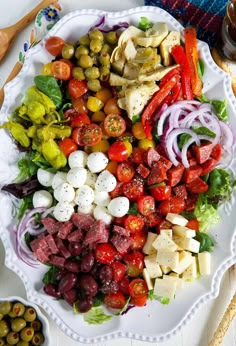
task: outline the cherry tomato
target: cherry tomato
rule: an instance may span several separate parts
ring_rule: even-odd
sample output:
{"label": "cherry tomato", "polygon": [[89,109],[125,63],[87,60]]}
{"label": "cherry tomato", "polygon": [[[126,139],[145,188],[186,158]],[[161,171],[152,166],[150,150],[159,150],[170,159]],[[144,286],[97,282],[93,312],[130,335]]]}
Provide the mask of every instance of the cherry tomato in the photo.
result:
{"label": "cherry tomato", "polygon": [[80,80],[73,78],[69,81],[68,88],[69,94],[70,94],[72,98],[78,98],[85,94],[88,90],[87,83],[85,80]]}
{"label": "cherry tomato", "polygon": [[144,280],[140,278],[135,278],[137,279],[134,279],[130,282],[129,287],[130,295],[132,298],[136,298],[146,296],[148,291],[147,285],[145,281],[146,280]]}
{"label": "cherry tomato", "polygon": [[213,159],[215,158],[210,158],[201,165],[202,170],[201,175],[205,175],[209,173],[214,169],[217,164],[217,160]]}
{"label": "cherry tomato", "polygon": [[157,186],[150,189],[150,191],[152,195],[156,201],[162,201],[168,199],[171,195],[171,186],[165,185],[159,185],[161,186]]}
{"label": "cherry tomato", "polygon": [[[118,163],[114,161],[109,161],[106,167],[106,171],[107,170],[114,175],[116,175],[117,171]],[[106,152],[108,151],[109,147],[108,145]]]}
{"label": "cherry tomato", "polygon": [[115,248],[109,243],[98,244],[95,250],[95,257],[97,261],[104,264],[108,264],[112,262],[113,261],[115,257],[117,252]]}
{"label": "cherry tomato", "polygon": [[105,114],[116,113],[121,114],[121,110],[118,105],[117,103],[117,99],[115,98],[109,98],[106,102],[104,108],[104,110]]}
{"label": "cherry tomato", "polygon": [[140,216],[134,215],[129,215],[125,220],[124,224],[126,229],[132,234],[136,233],[141,232],[144,226],[144,222],[142,218]]}
{"label": "cherry tomato", "polygon": [[98,92],[97,91],[95,96],[101,100],[104,104],[111,98],[112,98],[112,93],[110,89],[111,88],[104,88],[100,89]]}
{"label": "cherry tomato", "polygon": [[111,137],[118,137],[122,135],[125,132],[126,128],[126,124],[124,119],[123,118],[123,117],[116,113],[110,113],[105,117],[104,124],[104,128],[107,135]]}
{"label": "cherry tomato", "polygon": [[65,41],[60,37],[56,36],[52,36],[46,41],[45,46],[46,49],[51,55],[56,56],[61,56],[63,46],[65,45]]}
{"label": "cherry tomato", "polygon": [[142,307],[142,306],[146,305],[147,299],[147,295],[144,296],[135,298],[131,298],[131,302],[130,300],[131,304],[132,304],[138,307]]}
{"label": "cherry tomato", "polygon": [[186,227],[187,227],[196,231],[199,231],[199,221],[196,219],[190,219],[187,224]]}
{"label": "cherry tomato", "polygon": [[109,193],[112,199],[123,195],[123,183],[118,181],[115,188]]}
{"label": "cherry tomato", "polygon": [[132,156],[131,157],[134,162],[134,163],[139,164],[143,163],[144,161],[144,153],[147,151],[141,148],[135,147],[134,147],[132,152]]}
{"label": "cherry tomato", "polygon": [[153,197],[148,195],[144,196],[139,197],[138,202],[138,211],[144,216],[146,216],[152,213],[155,209],[155,201]]}
{"label": "cherry tomato", "polygon": [[116,142],[114,142],[110,147],[108,151],[108,155],[109,159],[116,162],[120,162],[124,161],[128,158],[129,154],[129,153],[126,146],[124,142],[118,141]]}
{"label": "cherry tomato", "polygon": [[113,277],[114,281],[119,282],[124,276],[126,271],[126,267],[122,262],[118,261],[114,261],[111,265],[113,273]]}
{"label": "cherry tomato", "polygon": [[74,118],[76,116],[79,114],[74,108],[71,108],[67,109],[64,113],[64,118],[70,123]]}
{"label": "cherry tomato", "polygon": [[78,145],[83,146],[92,146],[98,143],[99,143],[102,138],[102,131],[100,127],[98,125],[94,124],[89,124],[79,127],[75,128],[72,133],[72,137],[73,139]]}
{"label": "cherry tomato", "polygon": [[70,125],[72,128],[81,126],[90,124],[91,122],[91,121],[88,115],[84,113],[79,113],[75,111],[78,114],[75,114]]}
{"label": "cherry tomato", "polygon": [[71,69],[69,65],[63,61],[61,60],[57,60],[53,62],[52,63],[52,73],[55,78],[61,80],[67,80],[70,78],[71,74]]}
{"label": "cherry tomato", "polygon": [[118,292],[114,293],[111,293],[107,294],[104,298],[104,303],[109,307],[115,309],[121,309],[125,306],[126,302],[125,298],[122,292]]}
{"label": "cherry tomato", "polygon": [[149,214],[144,217],[144,222],[147,227],[153,227],[159,225],[161,223],[162,219],[160,215],[157,211],[155,211]]}
{"label": "cherry tomato", "polygon": [[125,256],[124,257],[124,261],[126,264],[126,269],[128,276],[132,277],[136,277],[140,275],[141,274],[144,267],[144,255],[142,252],[138,251],[133,251],[133,252],[128,254]]}
{"label": "cherry tomato", "polygon": [[64,138],[58,143],[61,150],[67,158],[72,152],[73,152],[78,149],[78,145],[75,143],[73,139],[69,138]]}
{"label": "cherry tomato", "polygon": [[123,184],[123,193],[130,201],[134,201],[138,200],[138,198],[144,194],[144,188],[143,184],[140,180],[134,179],[132,179],[132,180],[128,182]]}
{"label": "cherry tomato", "polygon": [[133,234],[132,233],[130,237],[131,243],[130,248],[133,250],[141,250],[146,242],[147,237],[147,233],[145,231],[141,231],[141,232]]}
{"label": "cherry tomato", "polygon": [[124,223],[127,217],[125,214],[124,216],[120,217],[116,217],[113,219],[113,223],[116,225],[120,226],[124,226]]}
{"label": "cherry tomato", "polygon": [[78,113],[88,113],[87,103],[85,99],[82,97],[78,97],[80,98],[73,99],[72,102],[73,107],[75,108]]}
{"label": "cherry tomato", "polygon": [[124,276],[119,282],[119,290],[126,295],[129,295],[129,280],[127,276]]}
{"label": "cherry tomato", "polygon": [[221,157],[222,151],[221,143],[220,145],[219,143],[217,144],[213,147],[211,154],[211,157],[217,161],[219,161]]}
{"label": "cherry tomato", "polygon": [[119,164],[117,168],[117,176],[118,180],[122,182],[126,182],[130,181],[133,177],[135,173],[135,170],[132,164],[128,162],[123,162]]}
{"label": "cherry tomato", "polygon": [[157,233],[160,233],[160,230],[165,229],[171,229],[172,227],[172,223],[165,219],[161,220],[161,221],[157,227]]}
{"label": "cherry tomato", "polygon": [[159,212],[163,215],[167,215],[169,213],[175,213],[177,214],[182,212],[185,208],[185,202],[181,197],[175,196],[171,196],[169,199],[164,201],[159,204],[158,208]]}

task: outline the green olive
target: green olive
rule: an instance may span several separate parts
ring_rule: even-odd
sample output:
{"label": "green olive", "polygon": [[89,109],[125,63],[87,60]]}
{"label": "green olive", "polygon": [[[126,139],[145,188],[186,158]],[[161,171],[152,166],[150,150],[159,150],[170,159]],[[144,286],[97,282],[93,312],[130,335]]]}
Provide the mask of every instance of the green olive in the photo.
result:
{"label": "green olive", "polygon": [[35,309],[31,307],[28,307],[25,311],[24,315],[24,319],[28,322],[31,322],[35,320],[37,316]]}
{"label": "green olive", "polygon": [[90,30],[89,35],[90,39],[92,40],[96,39],[95,40],[99,39],[97,40],[103,41],[104,37],[103,33],[99,30],[97,29],[95,29],[91,31]]}
{"label": "green olive", "polygon": [[107,53],[102,53],[101,55],[100,53],[99,60],[100,64],[105,66],[109,66],[110,64],[110,55]]}
{"label": "green olive", "polygon": [[34,335],[34,329],[30,327],[26,327],[21,331],[20,336],[23,341],[29,341],[27,342],[31,341]]}
{"label": "green olive", "polygon": [[97,65],[98,63],[98,58],[99,58],[98,54],[92,51],[90,52],[90,56],[93,60],[93,65]]}
{"label": "green olive", "polygon": [[18,346],[29,346],[29,343],[26,341],[21,340],[15,345]]}
{"label": "green olive", "polygon": [[12,305],[11,302],[7,301],[3,301],[5,302],[1,302],[0,305],[0,314],[5,315],[9,314],[9,313],[11,310]]}
{"label": "green olive", "polygon": [[2,338],[0,338],[0,346],[5,346],[5,340]]}
{"label": "green olive", "polygon": [[102,42],[98,39],[92,39],[90,43],[90,48],[92,52],[99,53],[101,51],[102,47]]}
{"label": "green olive", "polygon": [[93,66],[93,59],[88,55],[81,55],[79,59],[79,66],[83,68],[88,68]]}
{"label": "green olive", "polygon": [[100,80],[103,81],[107,81],[109,79],[110,73],[110,69],[107,67],[103,66],[99,68],[100,72]]}
{"label": "green olive", "polygon": [[14,304],[12,309],[13,317],[15,314],[15,318],[17,316],[22,316],[25,312],[25,307],[22,303],[18,302]]}
{"label": "green olive", "polygon": [[11,327],[12,331],[17,332],[18,332],[24,328],[26,327],[26,321],[22,318],[16,318],[12,320],[11,323]]}
{"label": "green olive", "polygon": [[79,38],[79,43],[82,45],[87,45],[88,47],[90,43],[90,39],[88,35],[83,35],[85,36],[81,36],[80,40]]}
{"label": "green olive", "polygon": [[100,75],[99,70],[97,67],[90,67],[85,70],[85,74],[88,79],[95,79],[99,78]]}
{"label": "green olive", "polygon": [[0,320],[2,320],[4,316],[4,315],[0,313]]}
{"label": "green olive", "polygon": [[88,80],[87,85],[89,90],[96,92],[100,90],[101,89],[101,85],[99,80],[97,79],[91,79],[93,80]]}
{"label": "green olive", "polygon": [[10,330],[8,325],[6,321],[5,320],[1,320],[0,323],[0,337],[4,337],[8,334]]}
{"label": "green olive", "polygon": [[69,44],[65,44],[62,49],[62,57],[65,59],[71,59],[73,56],[75,51],[74,46]]}
{"label": "green olive", "polygon": [[7,343],[10,345],[16,345],[18,343],[19,339],[19,334],[15,332],[12,332],[8,333],[8,334],[6,338]]}
{"label": "green olive", "polygon": [[105,37],[107,42],[110,44],[115,45],[117,44],[118,40],[116,32],[112,31],[108,33],[107,33]]}
{"label": "green olive", "polygon": [[106,53],[111,54],[113,49],[112,46],[111,46],[108,44],[103,44],[102,48],[100,52],[102,55],[102,53]]}
{"label": "green olive", "polygon": [[35,333],[31,341],[32,345],[37,346],[39,346],[43,344],[44,340],[44,338],[42,334],[37,332],[38,333]]}
{"label": "green olive", "polygon": [[78,60],[79,59],[81,55],[88,55],[89,53],[89,48],[87,46],[83,45],[79,46],[78,46],[75,51],[75,56]]}
{"label": "green olive", "polygon": [[72,76],[77,79],[79,80],[83,80],[85,79],[84,70],[80,67],[74,67],[72,70]]}
{"label": "green olive", "polygon": [[34,330],[35,331],[40,331],[42,328],[42,323],[38,320],[36,320],[30,323],[30,328],[31,326]]}

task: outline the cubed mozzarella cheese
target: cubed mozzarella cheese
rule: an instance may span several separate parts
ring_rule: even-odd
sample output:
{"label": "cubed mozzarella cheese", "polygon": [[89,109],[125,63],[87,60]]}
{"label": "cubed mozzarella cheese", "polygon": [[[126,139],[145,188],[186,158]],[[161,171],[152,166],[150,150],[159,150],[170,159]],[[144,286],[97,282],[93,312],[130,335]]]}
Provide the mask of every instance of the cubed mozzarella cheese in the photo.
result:
{"label": "cubed mozzarella cheese", "polygon": [[58,171],[54,176],[52,180],[52,188],[55,189],[60,185],[65,182],[67,181],[67,173],[65,172]]}
{"label": "cubed mozzarella cheese", "polygon": [[198,253],[200,248],[200,242],[197,241],[197,240],[190,238],[181,238],[178,243],[179,246],[185,250],[195,253]]}
{"label": "cubed mozzarella cheese", "polygon": [[36,208],[41,207],[50,208],[52,205],[53,199],[51,193],[45,190],[37,190],[33,195],[33,207]]}
{"label": "cubed mozzarella cheese", "polygon": [[184,288],[185,284],[185,282],[181,277],[180,279],[177,275],[177,277],[170,274],[168,275],[163,275],[163,279],[167,281],[176,282],[176,288],[179,289]]}
{"label": "cubed mozzarella cheese", "polygon": [[75,197],[75,199],[74,200],[76,204],[80,206],[84,206],[92,204],[94,200],[94,191],[91,187],[87,185],[84,185],[80,187],[76,190]]}
{"label": "cubed mozzarella cheese", "polygon": [[198,256],[199,270],[201,275],[210,275],[211,273],[211,254],[208,252],[202,252],[198,254]]}
{"label": "cubed mozzarella cheese", "polygon": [[87,177],[87,169],[79,167],[74,167],[69,170],[67,174],[67,179],[68,183],[72,185],[74,188],[78,188],[84,185],[86,181]]}
{"label": "cubed mozzarella cheese", "polygon": [[94,203],[100,206],[108,206],[108,205],[111,200],[111,198],[108,192],[103,191],[99,191],[95,190],[94,195]]}
{"label": "cubed mozzarella cheese", "polygon": [[113,219],[112,215],[110,213],[106,207],[98,206],[96,206],[93,211],[93,215],[96,220],[103,220],[106,225],[110,225]]}
{"label": "cubed mozzarella cheese", "polygon": [[55,207],[53,211],[53,214],[56,220],[59,221],[64,222],[69,221],[71,217],[74,212],[74,208],[72,204],[68,202],[64,202],[66,203],[58,203]]}
{"label": "cubed mozzarella cheese", "polygon": [[55,175],[55,174],[46,170],[39,168],[37,171],[37,178],[40,184],[43,186],[47,187],[52,186],[52,182]]}
{"label": "cubed mozzarella cheese", "polygon": [[115,217],[121,217],[127,214],[129,209],[129,199],[126,197],[117,197],[113,199],[112,199],[108,205],[108,209],[111,215]]}
{"label": "cubed mozzarella cheese", "polygon": [[191,265],[192,261],[192,254],[190,252],[186,251],[182,251],[180,252],[179,253],[179,264],[178,262],[175,266],[171,266],[172,271],[173,271],[179,274],[182,274],[186,268],[190,265]]}
{"label": "cubed mozzarella cheese", "polygon": [[177,284],[175,283],[177,282],[169,280],[161,279],[157,278],[155,281],[154,288],[154,294],[161,297],[172,299],[175,297]]}
{"label": "cubed mozzarella cheese", "polygon": [[174,235],[175,235],[186,238],[192,238],[196,236],[196,231],[188,228],[184,226],[176,225],[174,225],[172,229],[173,229],[173,231]]}
{"label": "cubed mozzarella cheese", "polygon": [[100,152],[96,152],[89,154],[87,160],[87,165],[89,169],[92,173],[98,173],[105,169],[109,161],[107,156],[104,153]]}
{"label": "cubed mozzarella cheese", "polygon": [[157,238],[157,234],[150,232],[148,232],[146,241],[144,245],[142,250],[144,254],[150,255],[154,253],[156,253],[156,249],[154,248],[152,244],[153,244],[154,240]]}
{"label": "cubed mozzarella cheese", "polygon": [[185,270],[182,274],[183,279],[187,280],[191,280],[196,279],[198,275],[197,268],[197,257],[192,256],[194,257],[192,257],[192,262]]}
{"label": "cubed mozzarella cheese", "polygon": [[162,272],[160,266],[156,261],[156,254],[151,254],[153,255],[145,256],[144,261],[146,268],[151,279],[152,278],[160,277],[162,276]]}
{"label": "cubed mozzarella cheese", "polygon": [[161,265],[160,264],[161,271],[162,269],[163,274],[167,274],[171,272],[171,268],[169,266]]}
{"label": "cubed mozzarella cheese", "polygon": [[115,177],[113,174],[106,170],[105,170],[99,174],[96,181],[95,185],[95,189],[98,191],[100,191],[111,192],[116,186],[117,182]]}
{"label": "cubed mozzarella cheese", "polygon": [[163,265],[169,267],[175,267],[178,265],[179,261],[179,254],[178,252],[174,252],[159,250],[157,253],[156,260],[159,265]]}
{"label": "cubed mozzarella cheese", "polygon": [[71,202],[74,200],[75,196],[75,191],[74,189],[69,183],[65,182],[56,187],[54,191],[54,195],[55,199],[59,202]]}
{"label": "cubed mozzarella cheese", "polygon": [[164,234],[168,236],[170,239],[171,237],[172,239],[173,233],[172,229],[161,229],[160,232],[160,234]]}
{"label": "cubed mozzarella cheese", "polygon": [[158,235],[154,242],[153,241],[153,246],[157,251],[160,250],[168,251],[172,252],[176,251],[178,247],[175,243],[169,236],[164,233]]}
{"label": "cubed mozzarella cheese", "polygon": [[186,226],[186,225],[188,222],[188,220],[181,215],[173,213],[168,213],[166,217],[166,221],[167,220],[170,222],[175,225]]}
{"label": "cubed mozzarella cheese", "polygon": [[87,159],[88,155],[87,153],[81,150],[76,150],[69,155],[68,159],[68,163],[70,168],[78,167],[83,168],[85,167],[87,163]]}
{"label": "cubed mozzarella cheese", "polygon": [[153,284],[151,279],[148,273],[146,268],[144,268],[142,273],[145,281],[147,285],[148,289],[148,290],[152,290],[153,288]]}

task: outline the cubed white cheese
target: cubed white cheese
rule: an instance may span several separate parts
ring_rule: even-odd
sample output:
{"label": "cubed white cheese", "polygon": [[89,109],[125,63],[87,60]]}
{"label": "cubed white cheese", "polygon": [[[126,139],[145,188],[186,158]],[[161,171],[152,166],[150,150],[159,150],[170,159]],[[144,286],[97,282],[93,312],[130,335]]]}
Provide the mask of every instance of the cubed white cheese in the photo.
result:
{"label": "cubed white cheese", "polygon": [[210,275],[211,273],[211,254],[208,252],[202,252],[198,254],[198,256],[199,270],[201,275]]}
{"label": "cubed white cheese", "polygon": [[181,242],[183,238],[173,234],[173,237],[172,238],[174,242],[175,242],[178,247],[177,250],[184,250],[181,244]]}
{"label": "cubed white cheese", "polygon": [[188,220],[184,217],[181,215],[173,213],[168,213],[166,217],[166,221],[167,220],[173,224],[175,225],[186,226],[186,225],[188,222]]}
{"label": "cubed white cheese", "polygon": [[172,299],[175,297],[176,289],[177,285],[175,281],[168,280],[162,279],[157,278],[155,281],[154,288],[154,293],[155,295],[167,298]]}
{"label": "cubed white cheese", "polygon": [[160,277],[162,276],[162,272],[160,266],[156,261],[156,254],[151,254],[153,255],[145,256],[144,261],[146,268],[151,279],[152,278]]}
{"label": "cubed white cheese", "polygon": [[177,265],[173,266],[171,266],[172,271],[173,271],[179,274],[182,274],[187,267],[192,263],[192,254],[190,252],[186,251],[182,251],[180,252],[179,253],[179,263]]}
{"label": "cubed white cheese", "polygon": [[171,272],[171,268],[169,266],[161,265],[160,264],[161,271],[162,269],[163,274],[167,274]]}
{"label": "cubed white cheese", "polygon": [[173,233],[178,236],[186,238],[192,238],[196,236],[196,231],[188,228],[184,226],[176,225],[174,225],[173,228]]}
{"label": "cubed white cheese", "polygon": [[146,268],[144,268],[142,273],[145,281],[147,285],[148,289],[148,290],[152,290],[153,288],[153,284],[151,279]]}
{"label": "cubed white cheese", "polygon": [[182,238],[178,243],[179,246],[183,248],[183,249],[194,253],[198,253],[200,248],[200,242],[197,241],[197,240],[190,238]]}
{"label": "cubed white cheese", "polygon": [[163,233],[159,235],[158,235],[154,242],[153,243],[153,247],[157,250],[162,250],[172,252],[176,251],[178,246],[175,243],[171,238],[164,233]]}
{"label": "cubed white cheese", "polygon": [[144,245],[143,249],[142,250],[144,254],[150,255],[154,253],[156,253],[156,249],[154,248],[152,244],[153,244],[154,240],[157,238],[157,234],[150,232],[148,232],[146,242]]}
{"label": "cubed white cheese", "polygon": [[177,252],[172,252],[160,250],[157,253],[156,260],[158,264],[171,267],[175,267],[178,265],[179,261],[179,253]]}
{"label": "cubed white cheese", "polygon": [[177,277],[170,274],[168,275],[163,275],[163,279],[167,281],[176,282],[176,288],[179,289],[183,288],[185,285],[185,283],[183,279],[178,277],[177,275]]}
{"label": "cubed white cheese", "polygon": [[173,233],[172,229],[161,229],[160,232],[160,234],[164,234],[168,236],[170,239],[171,237],[172,239]]}
{"label": "cubed white cheese", "polygon": [[197,269],[197,257],[192,257],[192,262],[189,267],[186,268],[182,275],[183,279],[187,280],[191,280],[197,278],[198,274]]}

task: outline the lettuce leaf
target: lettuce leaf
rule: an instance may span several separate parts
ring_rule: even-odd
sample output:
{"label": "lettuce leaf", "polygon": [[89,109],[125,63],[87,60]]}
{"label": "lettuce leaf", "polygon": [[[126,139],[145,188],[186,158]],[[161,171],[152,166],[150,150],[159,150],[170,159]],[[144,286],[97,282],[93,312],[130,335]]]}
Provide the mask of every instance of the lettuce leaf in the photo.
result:
{"label": "lettuce leaf", "polygon": [[148,299],[153,300],[158,300],[161,304],[165,305],[169,304],[170,300],[169,298],[164,297],[155,295],[154,292],[153,288],[152,290],[149,290],[148,293]]}
{"label": "lettuce leaf", "polygon": [[101,307],[93,307],[87,312],[83,314],[84,320],[86,322],[89,324],[101,324],[108,321],[112,319],[112,316],[110,315],[105,314]]}
{"label": "lettuce leaf", "polygon": [[199,222],[199,230],[202,232],[207,232],[209,228],[218,223],[220,219],[219,215],[217,211],[212,204],[209,203],[206,195],[204,194],[199,194],[196,206],[194,210],[194,215]]}

